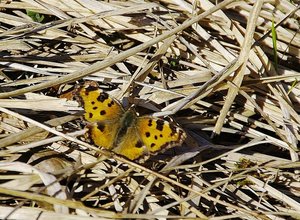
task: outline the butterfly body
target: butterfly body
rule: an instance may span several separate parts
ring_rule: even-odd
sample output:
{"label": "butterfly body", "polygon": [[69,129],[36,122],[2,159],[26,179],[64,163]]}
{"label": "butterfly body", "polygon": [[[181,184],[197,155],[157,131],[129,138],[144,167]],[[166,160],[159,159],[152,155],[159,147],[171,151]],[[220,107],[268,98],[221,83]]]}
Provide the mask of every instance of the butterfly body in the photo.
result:
{"label": "butterfly body", "polygon": [[181,145],[186,136],[183,130],[175,124],[158,118],[149,116],[139,117],[132,107],[125,111],[121,105],[114,99],[97,87],[90,87],[82,87],[79,91],[79,95],[85,111],[84,118],[90,123],[88,125],[90,137],[96,145],[107,149],[124,156],[132,160],[136,160],[146,155],[150,155],[177,145]]}

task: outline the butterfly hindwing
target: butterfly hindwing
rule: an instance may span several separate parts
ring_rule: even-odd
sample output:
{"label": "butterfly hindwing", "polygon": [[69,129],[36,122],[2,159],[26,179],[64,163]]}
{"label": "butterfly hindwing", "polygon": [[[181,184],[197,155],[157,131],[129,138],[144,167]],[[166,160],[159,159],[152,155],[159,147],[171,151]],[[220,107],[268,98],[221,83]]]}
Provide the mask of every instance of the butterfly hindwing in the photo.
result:
{"label": "butterfly hindwing", "polygon": [[137,117],[134,111],[129,109],[124,115],[121,120],[121,124],[126,124],[126,133],[119,132],[118,135],[116,146],[112,149],[115,153],[120,154],[132,160],[135,160],[147,156],[152,155],[170,148],[181,144],[185,138],[185,134],[183,130],[176,125],[165,120],[153,117]]}
{"label": "butterfly hindwing", "polygon": [[133,125],[134,126],[130,126],[127,130],[126,135],[125,135],[119,139],[119,142],[113,150],[116,153],[126,157],[127,158],[131,160],[135,160],[142,157],[143,155],[147,154],[147,149],[145,145],[143,143],[141,138],[140,137],[136,127]]}
{"label": "butterfly hindwing", "polygon": [[111,120],[113,121],[103,120],[105,121],[91,123],[87,126],[89,130],[89,136],[92,140],[95,145],[111,150],[113,147],[114,149],[114,144],[118,131],[119,127],[118,120]]}

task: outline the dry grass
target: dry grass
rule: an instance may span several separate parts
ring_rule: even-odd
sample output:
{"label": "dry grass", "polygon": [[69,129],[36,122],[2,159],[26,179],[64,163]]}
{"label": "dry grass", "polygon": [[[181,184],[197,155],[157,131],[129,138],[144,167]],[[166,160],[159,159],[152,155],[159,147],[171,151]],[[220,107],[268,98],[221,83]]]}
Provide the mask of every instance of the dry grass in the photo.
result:
{"label": "dry grass", "polygon": [[[195,219],[300,219],[300,197],[299,152],[298,147],[300,119],[299,97],[300,61],[299,7],[291,1],[241,1],[227,0],[215,5],[205,0],[193,1],[82,1],[9,0],[0,2],[0,47],[1,51],[0,94],[0,150],[0,219],[114,219],[118,218],[135,219]],[[101,87],[120,100],[128,100],[135,103],[138,111],[160,116],[170,115],[187,131],[188,137],[183,145],[152,157],[142,165],[96,148],[88,143],[84,136],[84,123],[78,116],[82,110],[69,94],[75,85],[88,80],[97,81]],[[272,21],[274,21],[276,36],[272,32]]]}

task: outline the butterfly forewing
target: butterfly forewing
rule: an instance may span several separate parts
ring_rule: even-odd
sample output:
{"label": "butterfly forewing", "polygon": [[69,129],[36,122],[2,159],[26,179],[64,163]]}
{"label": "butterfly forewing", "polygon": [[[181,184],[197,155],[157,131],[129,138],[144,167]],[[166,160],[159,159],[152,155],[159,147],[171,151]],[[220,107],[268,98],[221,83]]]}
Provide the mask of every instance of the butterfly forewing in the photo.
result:
{"label": "butterfly forewing", "polygon": [[79,92],[85,112],[84,117],[88,122],[97,122],[105,120],[111,120],[116,118],[120,118],[124,111],[122,107],[117,101],[112,98],[105,92],[96,87],[90,87],[82,87]]}
{"label": "butterfly forewing", "polygon": [[149,152],[153,153],[170,148],[177,145],[181,145],[186,136],[183,130],[174,124],[162,119],[151,117],[142,117],[137,119],[137,124],[138,130],[144,144],[147,148]]}
{"label": "butterfly forewing", "polygon": [[114,148],[114,144],[116,139],[119,128],[119,121],[117,120],[104,120],[106,121],[96,122],[92,123],[87,126],[89,129],[89,136],[92,140],[94,144],[98,146],[103,147],[110,150]]}

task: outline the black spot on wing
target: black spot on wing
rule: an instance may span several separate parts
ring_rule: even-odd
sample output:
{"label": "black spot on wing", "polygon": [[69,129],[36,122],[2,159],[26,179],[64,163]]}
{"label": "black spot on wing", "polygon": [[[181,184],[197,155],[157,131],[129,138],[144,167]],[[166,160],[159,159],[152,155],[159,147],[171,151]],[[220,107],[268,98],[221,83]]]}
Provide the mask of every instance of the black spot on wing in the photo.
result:
{"label": "black spot on wing", "polygon": [[93,86],[89,86],[85,88],[85,92],[88,94],[90,92],[98,90],[100,88]]}
{"label": "black spot on wing", "polygon": [[174,136],[177,132],[177,128],[174,124],[170,124],[171,134],[169,135]]}
{"label": "black spot on wing", "polygon": [[114,101],[110,101],[112,102],[108,103],[108,107],[112,107],[115,103]]}
{"label": "black spot on wing", "polygon": [[154,124],[152,124],[153,120],[151,119],[149,119],[148,124],[149,128],[150,127]]}
{"label": "black spot on wing", "polygon": [[106,113],[106,111],[105,110],[101,110],[100,113],[100,115],[105,115]]}
{"label": "black spot on wing", "polygon": [[159,119],[159,120],[156,121],[156,129],[160,131],[164,130],[163,129],[164,123],[164,121]]}
{"label": "black spot on wing", "polygon": [[87,117],[92,118],[93,117],[93,113],[89,113],[89,116]]}
{"label": "black spot on wing", "polygon": [[140,141],[138,141],[135,145],[135,147],[139,148],[143,147],[143,143]]}
{"label": "black spot on wing", "polygon": [[103,102],[109,98],[108,94],[104,92],[101,92],[99,96],[97,98],[98,101],[103,103]]}
{"label": "black spot on wing", "polygon": [[152,143],[150,147],[152,148],[155,147],[156,144],[154,143]]}
{"label": "black spot on wing", "polygon": [[145,132],[145,135],[147,138],[150,137],[150,132]]}
{"label": "black spot on wing", "polygon": [[93,110],[97,110],[99,108],[95,106],[94,108],[93,106]]}
{"label": "black spot on wing", "polygon": [[100,123],[99,124],[98,122],[97,127],[101,132],[104,132],[105,126],[104,124]]}

